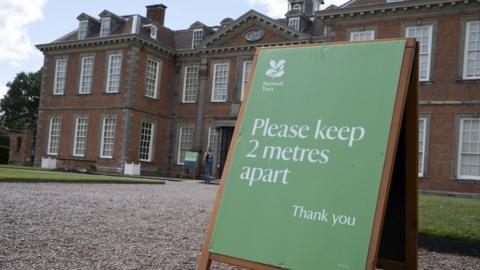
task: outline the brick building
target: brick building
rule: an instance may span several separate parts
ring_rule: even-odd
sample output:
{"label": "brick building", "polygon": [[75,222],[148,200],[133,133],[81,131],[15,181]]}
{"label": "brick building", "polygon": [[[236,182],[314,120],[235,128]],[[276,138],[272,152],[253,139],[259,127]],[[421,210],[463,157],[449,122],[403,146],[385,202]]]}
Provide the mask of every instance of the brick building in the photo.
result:
{"label": "brick building", "polygon": [[8,163],[15,165],[20,165],[31,166],[33,162],[32,157],[33,157],[34,139],[34,129],[27,127],[25,129],[19,130],[8,130],[10,141],[10,147]]}
{"label": "brick building", "polygon": [[17,130],[5,128],[0,120],[0,164],[11,164],[16,165],[31,166],[33,163],[33,151],[35,142],[34,141],[34,130],[32,126],[27,125],[22,129]]}
{"label": "brick building", "polygon": [[142,163],[142,174],[175,175],[180,174],[186,149],[203,152],[210,146],[216,153],[217,174],[221,173],[250,70],[255,47],[405,37],[416,37],[420,44],[420,106],[419,179],[421,188],[462,192],[480,192],[480,2],[471,0],[420,0],[416,1],[382,0],[352,0],[339,7],[331,6],[319,11],[320,1],[310,0],[287,0],[288,11],[284,18],[273,19],[252,10],[236,19],[225,18],[217,26],[209,26],[197,21],[188,29],[174,31],[164,26],[166,6],[160,5],[147,6],[146,16],[134,15],[120,16],[106,10],[100,13],[98,18],[82,13],[78,16],[79,28],[51,43],[36,46],[45,54],[37,136],[36,165],[42,157],[55,157],[60,167],[84,167],[94,164],[100,171],[121,172],[125,162]]}

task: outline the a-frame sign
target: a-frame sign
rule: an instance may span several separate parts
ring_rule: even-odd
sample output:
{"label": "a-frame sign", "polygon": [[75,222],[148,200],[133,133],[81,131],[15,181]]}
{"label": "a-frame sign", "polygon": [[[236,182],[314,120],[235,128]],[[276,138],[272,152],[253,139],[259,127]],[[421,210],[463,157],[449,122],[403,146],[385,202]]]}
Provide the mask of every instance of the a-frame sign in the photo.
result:
{"label": "a-frame sign", "polygon": [[213,260],[252,269],[326,269],[373,270],[377,267],[388,270],[404,269],[408,270],[417,269],[417,165],[418,154],[417,90],[418,80],[416,43],[414,39],[398,39],[369,42],[338,43],[261,49],[257,50],[247,92],[248,98],[242,105],[197,270],[208,270]]}

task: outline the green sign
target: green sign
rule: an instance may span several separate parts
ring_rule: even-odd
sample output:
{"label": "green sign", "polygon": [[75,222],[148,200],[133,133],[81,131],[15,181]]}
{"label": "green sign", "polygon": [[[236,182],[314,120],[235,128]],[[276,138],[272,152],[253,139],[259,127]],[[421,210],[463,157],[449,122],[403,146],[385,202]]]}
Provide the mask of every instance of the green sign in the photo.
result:
{"label": "green sign", "polygon": [[185,157],[184,161],[189,162],[197,162],[198,158],[198,152],[186,151],[185,153]]}
{"label": "green sign", "polygon": [[365,268],[389,135],[405,45],[405,40],[379,42],[309,46],[260,50],[256,64],[249,94],[237,127],[237,140],[231,144],[236,145],[224,181],[224,188],[209,246],[209,252],[288,269],[324,269],[328,270],[345,269],[360,270]]}

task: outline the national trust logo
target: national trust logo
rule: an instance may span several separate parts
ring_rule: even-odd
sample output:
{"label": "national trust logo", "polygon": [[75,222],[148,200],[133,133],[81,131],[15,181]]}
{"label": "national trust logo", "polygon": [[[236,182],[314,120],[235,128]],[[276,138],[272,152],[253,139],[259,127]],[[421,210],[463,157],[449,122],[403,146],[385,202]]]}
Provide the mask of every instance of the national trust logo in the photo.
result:
{"label": "national trust logo", "polygon": [[286,60],[278,60],[278,62],[274,61],[276,60],[271,60],[270,63],[270,69],[268,69],[265,74],[273,79],[280,78],[285,74],[284,68],[286,63]]}
{"label": "national trust logo", "polygon": [[268,78],[273,79],[270,81],[264,81],[262,87],[262,91],[265,92],[272,92],[277,88],[281,88],[285,85],[283,80],[276,80],[282,78],[285,74],[285,70],[286,60],[280,60],[276,61],[274,60],[270,60],[270,66],[267,70],[265,74]]}

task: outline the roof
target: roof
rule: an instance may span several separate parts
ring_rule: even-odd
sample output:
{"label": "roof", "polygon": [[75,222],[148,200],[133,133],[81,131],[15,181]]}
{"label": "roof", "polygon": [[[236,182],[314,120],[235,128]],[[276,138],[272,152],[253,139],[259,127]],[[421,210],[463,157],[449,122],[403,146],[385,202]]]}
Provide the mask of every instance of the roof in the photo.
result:
{"label": "roof", "polygon": [[[77,18],[84,20],[90,20],[96,22],[95,26],[91,28],[87,38],[83,40],[78,40],[78,28],[73,31],[50,43],[36,45],[42,51],[53,49],[57,49],[65,47],[87,46],[95,44],[106,44],[116,39],[123,40],[125,39],[132,40],[132,35],[137,35],[141,36],[141,40],[147,40],[152,43],[163,48],[169,52],[178,50],[185,51],[197,51],[201,48],[211,48],[215,47],[215,50],[223,46],[223,44],[239,34],[239,31],[245,31],[248,27],[256,26],[277,34],[279,39],[284,38],[286,42],[302,42],[311,38],[311,33],[317,28],[317,24],[310,24],[307,28],[302,31],[298,31],[288,26],[285,18],[277,19],[273,19],[254,10],[249,10],[241,16],[234,20],[229,19],[227,24],[213,26],[209,26],[199,21],[195,21],[188,29],[178,30],[174,31],[153,20],[137,14],[121,16],[115,14],[108,10],[104,10],[99,14],[99,18],[110,17],[114,18],[117,23],[112,25],[111,34],[107,37],[100,37],[100,20],[85,13],[81,13]],[[203,41],[199,48],[192,48],[192,44],[193,30],[200,28],[205,29]],[[157,37],[153,39],[150,34],[152,24],[157,27]],[[158,7],[161,8],[164,6],[158,5],[147,6],[154,8]],[[256,46],[261,43],[249,44],[247,46]],[[272,43],[282,43],[278,40]]]}
{"label": "roof", "polygon": [[100,22],[95,18],[85,13],[81,13],[77,18],[79,21],[86,20],[92,21],[98,23]]}
{"label": "roof", "polygon": [[111,17],[119,21],[124,21],[124,17],[123,19],[122,17],[115,14],[107,10],[102,11],[99,15],[99,17],[103,18],[106,17]]}
{"label": "roof", "polygon": [[340,6],[341,8],[345,7],[349,7],[364,6],[369,5],[382,4],[386,3],[386,0],[351,0],[347,2]]}
{"label": "roof", "polygon": [[336,8],[330,8],[318,11],[315,14],[317,18],[321,19],[348,18],[358,15],[362,16],[369,15],[393,13],[400,11],[404,12],[409,11],[416,11],[423,8],[430,9],[433,7],[443,8],[442,7],[454,6],[460,3],[466,5],[476,3],[472,1],[462,0],[408,0],[388,2],[384,0],[352,0]]}
{"label": "roof", "polygon": [[205,40],[204,40],[202,44],[207,45],[212,44],[216,40],[220,39],[223,36],[230,32],[235,28],[246,22],[249,19],[255,19],[268,25],[273,25],[281,30],[285,32],[293,37],[301,39],[305,39],[309,38],[309,35],[302,32],[296,31],[296,30],[284,25],[277,21],[254,10],[250,10],[226,26],[220,29],[214,34]]}

